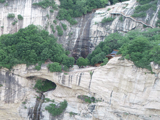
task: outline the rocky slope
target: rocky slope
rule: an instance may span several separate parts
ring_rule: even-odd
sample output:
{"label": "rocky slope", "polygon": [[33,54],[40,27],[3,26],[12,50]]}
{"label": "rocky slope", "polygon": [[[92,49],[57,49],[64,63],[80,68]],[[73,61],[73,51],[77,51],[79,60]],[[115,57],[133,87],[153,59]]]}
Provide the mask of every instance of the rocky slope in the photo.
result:
{"label": "rocky slope", "polygon": [[[157,20],[157,13],[158,15],[160,1],[158,0],[157,9],[156,11],[148,10],[147,13],[146,17],[142,18],[138,18],[134,19],[135,18],[130,17],[134,12],[135,7],[139,4],[135,0],[131,0],[126,2],[120,3],[100,9],[96,10],[93,10],[92,13],[88,13],[88,14],[76,19],[79,23],[76,25],[71,26],[68,22],[64,20],[62,21],[57,21],[57,25],[61,26],[61,22],[66,24],[67,25],[67,29],[61,37],[57,36],[57,32],[54,33],[55,36],[58,37],[58,42],[62,44],[65,49],[71,51],[71,55],[77,58],[80,56],[86,57],[95,47],[95,46],[99,44],[99,42],[103,41],[105,37],[111,33],[116,32],[120,32],[125,33],[131,30],[136,29],[146,29],[144,28],[143,28],[143,24],[148,25],[155,28],[155,24]],[[40,25],[43,28],[47,30],[52,34],[52,29],[51,31],[50,25],[54,25],[54,30],[55,28],[56,30],[56,24],[55,26],[53,22],[56,18],[58,11],[54,11],[54,13],[50,13],[50,7],[44,9],[40,7],[36,7],[31,4],[33,3],[41,1],[39,0],[7,0],[8,6],[6,6],[6,3],[0,3],[0,12],[1,10],[0,19],[0,27],[1,25],[0,35],[10,33],[15,33],[21,28],[27,27],[30,24]],[[105,24],[102,24],[101,21],[104,17],[109,17],[111,16],[116,18],[113,22],[109,22]],[[13,25],[12,24],[16,19],[17,21],[17,17],[18,13],[22,15],[24,19],[22,20],[18,20],[17,24]],[[8,19],[7,16],[10,13],[14,13],[16,17],[15,19]],[[124,16],[123,21],[120,21],[119,19],[122,14],[122,16]],[[55,0],[56,4],[60,5],[60,2],[57,0]],[[120,15],[121,14],[118,13],[123,13]]]}
{"label": "rocky slope", "polygon": [[[68,106],[65,112],[60,116],[55,118],[50,115],[45,109],[45,108],[50,102],[43,103],[40,111],[41,115],[40,120],[50,120],[54,119],[61,120],[74,119],[79,120],[83,119],[88,120],[127,120],[131,119],[144,120],[157,120],[160,118],[160,114],[159,110],[160,106],[159,102],[159,73],[160,71],[159,66],[152,63],[152,68],[155,73],[154,74],[149,71],[145,69],[141,69],[134,66],[133,62],[126,60],[119,60],[119,57],[114,57],[116,58],[111,59],[108,64],[102,67],[94,68],[88,68],[77,70],[70,72],[66,75],[63,73],[49,73],[45,65],[43,65],[40,71],[33,70],[32,67],[27,68],[25,65],[17,65],[10,73],[5,69],[1,69],[1,84],[3,85],[0,89],[1,89],[0,98],[1,102],[0,105],[3,110],[0,110],[0,118],[7,119],[11,112],[12,118],[21,120],[31,118],[30,113],[34,108],[36,103],[36,99],[38,94],[33,88],[35,80],[30,77],[44,78],[49,80],[55,82],[57,86],[55,90],[44,93],[46,98],[54,99],[56,104],[66,99],[68,102]],[[89,104],[77,98],[78,95],[94,96],[97,102]],[[71,117],[70,115],[71,112],[77,113]],[[18,110],[13,112],[12,108]],[[7,108],[12,105],[11,109]],[[91,70],[93,74],[91,78]],[[10,80],[10,82],[7,81]]]}

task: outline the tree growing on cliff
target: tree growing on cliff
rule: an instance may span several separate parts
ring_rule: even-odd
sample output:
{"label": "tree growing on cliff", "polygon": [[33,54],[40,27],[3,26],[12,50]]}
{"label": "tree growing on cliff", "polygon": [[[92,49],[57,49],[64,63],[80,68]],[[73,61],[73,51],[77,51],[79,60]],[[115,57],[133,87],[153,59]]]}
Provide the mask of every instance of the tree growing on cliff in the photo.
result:
{"label": "tree growing on cliff", "polygon": [[61,72],[61,68],[62,69],[60,64],[56,62],[52,63],[47,65],[47,66],[50,72]]}
{"label": "tree growing on cliff", "polygon": [[89,60],[87,58],[85,59],[82,57],[80,57],[79,59],[78,57],[77,64],[79,67],[85,66],[89,64]]}

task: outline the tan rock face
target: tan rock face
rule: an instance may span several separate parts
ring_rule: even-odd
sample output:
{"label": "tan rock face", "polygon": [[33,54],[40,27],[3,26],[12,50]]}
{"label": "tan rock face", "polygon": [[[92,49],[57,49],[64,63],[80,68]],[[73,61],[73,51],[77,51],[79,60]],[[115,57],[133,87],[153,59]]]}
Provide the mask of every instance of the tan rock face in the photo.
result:
{"label": "tan rock face", "polygon": [[[68,73],[68,75],[64,75],[63,73],[50,73],[44,64],[40,71],[33,70],[33,67],[26,68],[26,65],[18,65],[10,72],[15,76],[19,76],[21,81],[20,85],[32,89],[32,93],[28,89],[24,95],[28,102],[25,106],[27,107],[26,111],[21,103],[24,100],[20,98],[22,97],[17,97],[17,99],[12,100],[12,106],[19,102],[20,106],[16,109],[19,109],[19,115],[24,118],[27,118],[27,110],[32,107],[33,109],[35,102],[35,98],[36,94],[33,89],[33,82],[26,79],[28,77],[33,76],[50,80],[56,83],[57,87],[56,90],[44,93],[46,98],[54,99],[56,103],[63,101],[65,98],[68,102],[68,106],[65,112],[61,118],[62,120],[71,119],[75,119],[79,120],[83,119],[90,120],[107,120],[109,119],[114,120],[118,120],[122,119],[126,120],[133,119],[142,120],[144,119],[157,120],[160,118],[160,114],[159,94],[159,80],[158,76],[160,70],[158,65],[158,67],[152,63],[152,68],[155,74],[151,74],[151,72],[145,69],[138,68],[134,66],[133,62],[126,60],[119,60],[118,61],[119,57],[115,57],[109,61],[107,65],[101,67],[93,68],[87,68],[73,71]],[[96,99],[96,103],[88,104],[77,98],[78,95],[83,95],[94,96]],[[44,103],[42,106],[42,114],[46,117],[40,118],[43,120],[47,120],[43,118],[50,118],[48,113],[44,108],[50,103]],[[4,104],[6,93],[6,89],[1,90],[1,100]],[[69,114],[70,112],[74,112],[78,114],[71,117]],[[92,79],[90,74],[91,70],[93,72]],[[1,69],[1,73],[5,73],[4,69]],[[28,97],[27,92],[30,92]],[[26,81],[22,82],[24,78]],[[27,85],[28,80],[30,83]],[[1,89],[5,88],[5,85]],[[18,96],[16,93],[15,96]]]}

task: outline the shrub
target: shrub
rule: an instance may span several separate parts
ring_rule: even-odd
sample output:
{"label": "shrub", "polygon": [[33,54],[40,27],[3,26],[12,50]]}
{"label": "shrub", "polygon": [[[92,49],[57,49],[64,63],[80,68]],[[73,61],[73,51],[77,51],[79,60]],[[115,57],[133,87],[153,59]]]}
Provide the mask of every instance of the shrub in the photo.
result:
{"label": "shrub", "polygon": [[56,106],[55,104],[50,104],[50,105],[45,107],[45,111],[46,110],[53,116],[58,116],[66,109],[68,104],[66,100],[65,100],[58,105],[60,106]]}
{"label": "shrub", "polygon": [[78,97],[77,98],[82,100],[88,103],[95,102],[95,98],[94,97],[90,97],[85,95],[78,95]]}
{"label": "shrub", "polygon": [[22,17],[19,13],[18,18],[19,20],[23,20],[23,15]]}
{"label": "shrub", "polygon": [[39,71],[41,68],[42,67],[38,65],[34,67],[36,68],[35,69]]}
{"label": "shrub", "polygon": [[51,28],[53,33],[55,33],[55,30],[53,25],[50,25]]}
{"label": "shrub", "polygon": [[101,23],[104,23],[114,21],[112,20],[116,19],[111,17],[107,18],[106,17],[102,19]]}
{"label": "shrub", "polygon": [[108,58],[104,58],[106,59],[103,59],[103,63],[101,63],[101,66],[106,65],[108,62]]}
{"label": "shrub", "polygon": [[15,18],[15,14],[11,13],[9,14],[8,14],[7,18]]}
{"label": "shrub", "polygon": [[57,21],[55,20],[53,20],[53,23],[57,24]]}
{"label": "shrub", "polygon": [[69,112],[70,116],[71,117],[75,115],[77,115],[77,113],[71,112]]}
{"label": "shrub", "polygon": [[53,63],[47,65],[47,66],[50,72],[61,72],[62,67],[61,69],[61,65],[58,64],[60,63],[55,62]]}
{"label": "shrub", "polygon": [[4,85],[0,84],[0,88],[1,87]]}
{"label": "shrub", "polygon": [[52,2],[48,0],[44,0],[38,3],[33,3],[32,5],[41,7],[45,9],[53,4],[52,3]]}
{"label": "shrub", "polygon": [[37,80],[35,85],[34,88],[37,89],[42,92],[45,92],[56,88],[56,84],[48,80]]}
{"label": "shrub", "polygon": [[0,0],[0,3],[4,3],[6,1],[4,0]]}
{"label": "shrub", "polygon": [[122,22],[123,21],[123,17],[122,16],[118,19]]}
{"label": "shrub", "polygon": [[107,11],[110,11],[111,9],[112,8],[108,8]]}
{"label": "shrub", "polygon": [[62,23],[62,26],[64,30],[67,30],[67,25]]}
{"label": "shrub", "polygon": [[131,16],[134,17],[145,17],[146,15],[146,13],[144,12],[140,13],[135,13]]}
{"label": "shrub", "polygon": [[52,9],[49,11],[52,13],[55,11]]}
{"label": "shrub", "polygon": [[61,36],[63,35],[63,32],[60,26],[57,25],[56,28],[58,32],[58,35]]}
{"label": "shrub", "polygon": [[16,21],[12,22],[12,25],[14,25],[19,21],[15,20]]}

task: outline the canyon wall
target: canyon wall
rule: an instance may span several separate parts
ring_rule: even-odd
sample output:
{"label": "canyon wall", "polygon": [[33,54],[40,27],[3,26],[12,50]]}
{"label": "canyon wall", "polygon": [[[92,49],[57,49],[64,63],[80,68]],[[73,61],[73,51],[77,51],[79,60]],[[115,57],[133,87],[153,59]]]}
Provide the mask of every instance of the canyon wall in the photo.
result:
{"label": "canyon wall", "polygon": [[[44,9],[40,7],[34,6],[33,7],[32,3],[36,3],[40,1],[41,0],[9,0],[5,3],[0,3],[0,27],[1,25],[0,35],[4,34],[13,33],[17,32],[20,28],[24,28],[31,24],[37,25],[41,26],[41,28],[45,29],[51,34],[54,34],[58,39],[58,43],[62,44],[65,49],[70,51],[72,56],[73,56],[77,59],[80,56],[86,57],[89,53],[93,51],[95,47],[100,43],[98,42],[104,41],[105,37],[111,33],[117,32],[124,33],[134,29],[138,29],[145,30],[144,25],[148,25],[148,27],[155,27],[155,24],[157,20],[157,17],[159,9],[160,0],[158,0],[157,9],[158,10],[154,11],[150,9],[145,13],[147,13],[146,17],[142,18],[132,18],[131,16],[134,12],[135,7],[139,4],[135,0],[131,0],[126,2],[118,3],[114,5],[110,6],[105,6],[107,7],[95,10],[92,11],[92,12],[85,15],[76,19],[79,23],[75,25],[70,25],[66,20],[62,20],[62,21],[57,20],[57,24],[53,24],[53,20],[55,20],[58,13],[58,11],[54,10],[54,14],[50,12],[51,7]],[[61,36],[61,37],[57,35],[57,31],[53,33],[51,27],[50,29],[50,25],[54,25],[54,29],[56,30],[56,25],[60,25],[61,27],[61,23],[65,23],[67,26],[67,31],[63,30],[63,36]],[[109,18],[107,17],[111,17],[111,16],[115,18],[114,21],[103,24],[101,22],[104,17]],[[9,13],[14,13],[16,17],[14,19],[12,18],[7,18],[7,17]],[[17,16],[18,14],[22,15],[24,19],[19,21]],[[55,0],[56,4],[60,5],[60,2],[57,0]],[[15,25],[11,24],[16,20],[18,20],[18,21]],[[123,17],[123,21],[119,20],[119,19],[122,15]],[[8,3],[7,5],[5,4]]]}
{"label": "canyon wall", "polygon": [[[0,95],[1,101],[0,106],[6,110],[6,115],[7,113],[13,111],[6,106],[14,106],[17,110],[12,113],[14,117],[20,117],[19,119],[30,119],[30,111],[32,111],[35,105],[36,99],[39,93],[38,93],[33,89],[35,81],[32,77],[47,79],[54,82],[57,86],[55,90],[52,90],[44,93],[46,98],[54,99],[56,104],[63,101],[64,99],[68,101],[68,106],[64,113],[60,116],[56,117],[52,117],[44,108],[52,102],[46,102],[42,104],[41,113],[41,120],[50,120],[55,119],[59,120],[74,119],[79,120],[83,119],[88,120],[126,120],[130,119],[145,120],[158,120],[160,116],[159,91],[159,77],[160,67],[151,62],[153,73],[145,69],[138,68],[134,66],[133,62],[126,60],[119,60],[120,57],[115,57],[109,61],[107,65],[101,67],[85,68],[74,70],[66,74],[62,73],[53,73],[49,72],[45,64],[40,71],[34,70],[32,65],[28,68],[24,65],[18,65],[12,69],[9,73],[6,69],[1,69],[1,81],[2,87],[0,87],[1,91]],[[96,98],[96,102],[91,104],[87,103],[82,100],[77,98],[78,95],[83,95],[92,96]],[[2,82],[3,78],[4,80],[11,79],[10,88],[7,82]],[[77,113],[71,117],[70,115],[71,112]],[[4,113],[4,110],[0,110],[0,114]],[[9,95],[7,91],[11,91]],[[23,104],[24,100],[27,103]],[[93,74],[91,77],[91,72]]]}

